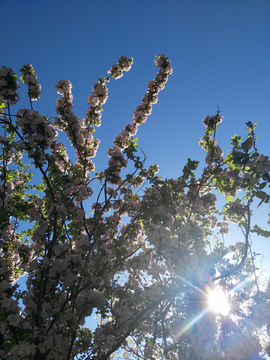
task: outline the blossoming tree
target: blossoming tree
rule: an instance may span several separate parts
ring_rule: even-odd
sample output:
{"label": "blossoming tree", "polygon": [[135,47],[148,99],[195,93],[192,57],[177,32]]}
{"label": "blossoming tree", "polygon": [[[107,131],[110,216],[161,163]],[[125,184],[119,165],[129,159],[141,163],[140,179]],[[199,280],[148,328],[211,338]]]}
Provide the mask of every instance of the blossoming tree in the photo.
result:
{"label": "blossoming tree", "polygon": [[[130,68],[133,61],[124,56],[109,71],[109,77],[100,77],[87,101],[89,105],[83,120],[72,112],[71,82],[61,79],[55,87],[59,95],[54,121],[33,109],[33,101],[40,97],[41,89],[32,66],[28,63],[22,67],[22,82],[27,85],[31,108],[21,108],[14,114],[12,110],[19,100],[17,76],[10,68],[3,67],[0,71],[0,101],[3,132],[1,137],[0,236],[0,359],[97,359],[102,360],[116,357],[132,359],[263,359],[268,350],[268,327],[270,323],[269,300],[270,285],[266,279],[262,287],[260,273],[256,266],[256,254],[251,251],[250,235],[252,231],[269,238],[270,233],[252,224],[252,209],[255,199],[260,201],[259,205],[270,202],[268,193],[270,162],[267,156],[260,154],[256,147],[255,124],[247,123],[248,136],[244,143],[236,134],[232,139],[232,150],[225,157],[216,140],[217,125],[223,120],[220,114],[204,117],[205,133],[199,143],[206,151],[206,165],[199,177],[194,174],[199,162],[189,159],[178,179],[162,180],[157,174],[157,165],[145,166],[145,158],[138,157],[136,133],[139,126],[144,123],[172,71],[169,59],[162,53],[154,58],[159,70],[154,80],[149,81],[147,91],[136,108],[132,119],[115,139],[107,152],[109,159],[107,168],[101,173],[94,173],[95,166],[93,162],[99,143],[94,137],[95,127],[100,126],[102,106],[108,98],[107,82],[112,78],[118,79]],[[226,247],[223,238],[229,231],[228,222],[237,223],[243,233],[243,240]],[[225,292],[228,310],[217,313],[208,305],[212,293]],[[76,162],[70,161],[65,144],[58,141],[58,131],[65,132],[76,153]],[[95,313],[99,319],[92,329],[85,327],[85,319]],[[216,193],[225,194],[223,207],[216,207]],[[17,280],[27,274],[26,290],[20,289]],[[40,172],[42,179],[41,184],[34,184],[33,173]],[[92,189],[95,182],[100,186],[96,194]],[[92,211],[85,210],[90,203]]]}

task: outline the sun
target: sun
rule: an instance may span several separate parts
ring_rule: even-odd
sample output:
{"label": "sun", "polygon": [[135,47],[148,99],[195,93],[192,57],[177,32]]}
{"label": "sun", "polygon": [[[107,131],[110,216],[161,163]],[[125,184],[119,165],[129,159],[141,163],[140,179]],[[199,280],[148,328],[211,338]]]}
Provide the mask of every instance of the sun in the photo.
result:
{"label": "sun", "polygon": [[223,291],[219,289],[212,290],[209,286],[209,289],[207,289],[208,304],[209,310],[215,313],[224,315],[224,316],[228,315],[230,311],[230,307],[228,299],[228,295]]}

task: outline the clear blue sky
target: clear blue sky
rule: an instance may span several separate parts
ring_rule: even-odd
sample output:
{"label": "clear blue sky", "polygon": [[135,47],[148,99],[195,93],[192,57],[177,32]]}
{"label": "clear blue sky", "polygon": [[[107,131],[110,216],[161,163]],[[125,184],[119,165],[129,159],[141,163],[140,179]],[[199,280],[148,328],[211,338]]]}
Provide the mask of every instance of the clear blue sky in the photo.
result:
{"label": "clear blue sky", "polygon": [[[109,97],[102,115],[102,126],[97,130],[96,137],[101,140],[96,166],[96,170],[102,170],[107,162],[106,151],[113,139],[131,119],[135,107],[141,102],[141,98],[147,90],[146,83],[156,75],[156,68],[153,62],[155,55],[164,52],[171,60],[173,73],[146,123],[139,128],[139,145],[147,155],[149,164],[158,163],[163,177],[178,177],[188,157],[203,161],[205,154],[197,144],[204,131],[202,119],[206,114],[214,115],[219,105],[224,118],[217,134],[217,139],[225,151],[229,149],[230,137],[236,133],[245,136],[245,122],[257,122],[258,150],[267,155],[270,151],[269,141],[270,125],[269,105],[270,91],[270,4],[268,0],[95,0],[45,0],[0,0],[1,24],[1,64],[18,72],[23,64],[32,63],[42,87],[42,98],[34,104],[35,109],[49,116],[55,116],[56,93],[54,87],[58,80],[64,78],[73,82],[74,112],[84,118],[87,107],[86,98],[91,92],[92,85],[123,55],[134,58],[133,68],[120,79],[109,83]],[[264,238],[256,250],[266,254],[270,264],[270,246]],[[260,214],[260,218],[267,221],[268,206]],[[22,99],[26,89],[21,86],[20,93]],[[22,101],[21,106],[26,108],[27,104]]]}

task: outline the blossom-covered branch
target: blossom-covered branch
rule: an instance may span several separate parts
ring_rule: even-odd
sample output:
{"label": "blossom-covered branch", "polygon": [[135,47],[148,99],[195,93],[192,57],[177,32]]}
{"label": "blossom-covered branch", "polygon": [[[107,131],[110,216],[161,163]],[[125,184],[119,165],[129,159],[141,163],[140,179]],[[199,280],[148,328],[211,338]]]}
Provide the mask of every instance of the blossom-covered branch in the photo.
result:
{"label": "blossom-covered branch", "polygon": [[[150,80],[141,104],[136,107],[132,118],[113,141],[113,146],[107,150],[108,166],[101,172],[91,176],[95,168],[94,160],[100,141],[94,137],[95,128],[101,125],[101,110],[108,97],[108,83],[111,77],[117,79],[130,69],[134,59],[121,56],[115,65],[93,85],[92,93],[87,97],[88,108],[83,119],[74,114],[71,82],[62,78],[55,87],[58,94],[54,122],[34,109],[32,102],[40,97],[40,86],[31,64],[22,66],[22,81],[28,85],[30,108],[19,108],[12,112],[19,100],[17,76],[10,68],[3,67],[0,71],[0,121],[5,131],[0,137],[0,347],[0,359],[57,360],[81,359],[106,360],[118,355],[125,359],[239,359],[262,358],[269,350],[269,338],[265,330],[270,327],[269,302],[270,280],[266,279],[264,288],[260,284],[260,274],[256,268],[256,255],[252,250],[250,236],[252,232],[268,237],[268,231],[252,225],[252,212],[257,200],[260,206],[269,202],[270,165],[269,156],[258,153],[255,134],[256,124],[248,123],[246,141],[236,135],[232,137],[232,148],[226,156],[218,143],[218,127],[222,120],[221,112],[204,118],[205,132],[199,143],[206,152],[205,166],[201,174],[197,175],[198,161],[188,160],[178,178],[164,180],[157,175],[158,165],[146,166],[146,155],[141,159],[137,152],[137,131],[150,115],[158,94],[164,87],[172,70],[169,59],[163,54],[155,57],[158,72],[154,80]],[[208,307],[208,295],[216,287],[227,292],[232,314],[218,316]],[[243,230],[243,239],[227,246],[224,237],[229,233],[229,223],[237,224]],[[68,152],[66,142],[60,143],[57,131],[63,131],[75,150],[75,162]],[[84,322],[95,313],[99,319],[90,330]],[[17,280],[26,275],[26,290],[21,290]],[[223,208],[217,205],[217,193],[223,194]]]}

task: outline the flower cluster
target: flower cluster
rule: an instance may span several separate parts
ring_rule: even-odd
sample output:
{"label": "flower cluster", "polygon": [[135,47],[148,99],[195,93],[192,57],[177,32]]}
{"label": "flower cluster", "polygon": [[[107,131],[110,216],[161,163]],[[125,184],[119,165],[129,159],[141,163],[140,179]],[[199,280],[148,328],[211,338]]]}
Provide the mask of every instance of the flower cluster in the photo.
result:
{"label": "flower cluster", "polygon": [[96,83],[92,92],[91,97],[90,95],[87,99],[88,104],[92,106],[93,107],[98,107],[103,105],[106,101],[108,97],[107,94],[108,91],[106,85],[102,83]]}
{"label": "flower cluster", "polygon": [[[103,76],[98,82],[93,85],[92,93],[87,99],[87,101],[90,106],[86,112],[86,122],[91,125],[100,126],[101,124],[101,116],[102,106],[106,101],[108,97],[108,90],[106,84],[109,80],[109,76],[107,79]],[[132,58],[129,59],[122,55],[119,59],[117,64],[113,65],[111,69],[108,72],[112,77],[118,79],[123,75],[123,71],[129,71],[133,62]]]}
{"label": "flower cluster", "polygon": [[140,125],[146,121],[147,117],[151,114],[152,108],[152,104],[155,104],[157,101],[157,95],[159,91],[163,89],[168,79],[168,75],[172,74],[172,68],[169,59],[163,54],[156,56],[155,61],[156,65],[159,69],[159,70],[154,80],[149,81],[147,85],[148,85],[148,89],[146,94],[142,97],[143,103],[137,106],[134,112],[132,120],[134,123]]}
{"label": "flower cluster", "polygon": [[210,165],[211,164],[214,162],[219,162],[220,164],[223,160],[223,150],[219,147],[221,146],[217,145],[216,146],[209,150],[205,158],[205,160],[206,164]]}
{"label": "flower cluster", "polygon": [[214,116],[212,116],[206,115],[203,120],[203,124],[209,129],[212,131],[216,129],[218,124],[220,124],[222,122],[222,118],[224,118],[218,113]]}
{"label": "flower cluster", "polygon": [[20,143],[20,147],[28,151],[28,152],[31,157],[35,156],[40,164],[44,163],[46,159],[45,150],[52,145],[55,141],[57,137],[57,132],[52,124],[45,116],[41,116],[37,111],[26,109],[20,109],[16,115],[17,124],[21,128],[24,139]]}
{"label": "flower cluster", "polygon": [[13,105],[16,104],[19,100],[19,94],[16,92],[19,87],[17,79],[17,75],[15,74],[11,68],[7,68],[3,66],[2,66],[0,70],[0,109],[2,112],[1,108],[6,107],[6,103],[7,101],[9,105]]}
{"label": "flower cluster", "polygon": [[[78,169],[84,171],[85,175],[94,169],[94,164],[88,159],[95,156],[99,144],[99,140],[93,138],[92,134],[93,130],[92,127],[88,126],[84,120],[76,116],[72,111],[73,106],[72,102],[73,98],[71,91],[72,86],[70,82],[66,80],[60,80],[55,87],[56,91],[63,96],[57,99],[56,112],[60,116],[55,118],[55,126],[60,130],[66,132],[68,137],[75,149],[78,160],[75,165]],[[58,148],[62,154],[59,153],[60,158],[62,155],[66,160],[66,156],[63,152],[64,146],[57,145],[57,147],[53,146],[52,151],[54,151]],[[60,165],[62,170],[64,165]]]}
{"label": "flower cluster", "polygon": [[62,171],[67,171],[68,169],[68,156],[66,151],[67,151],[66,147],[62,144],[58,142],[53,142],[50,147],[51,151],[55,158],[58,165],[59,170]]}
{"label": "flower cluster", "polygon": [[122,77],[123,75],[123,71],[127,71],[126,72],[130,70],[132,63],[133,65],[133,60],[132,58],[128,58],[125,56],[121,56],[118,61],[118,63],[113,65],[109,71],[108,69],[108,74],[113,78],[117,79]]}
{"label": "flower cluster", "polygon": [[60,80],[59,80],[57,84],[55,86],[55,90],[56,90],[58,94],[63,95],[66,93],[68,94],[71,93],[72,86],[71,82],[64,79]]}
{"label": "flower cluster", "polygon": [[269,157],[261,154],[262,155],[258,156],[255,160],[256,166],[256,171],[261,174],[268,174],[270,171],[270,164]]}
{"label": "flower cluster", "polygon": [[27,84],[28,86],[28,95],[31,100],[37,100],[40,98],[41,94],[41,86],[38,82],[37,76],[35,75],[35,71],[31,64],[26,64],[19,70],[23,73],[21,78],[22,82]]}

